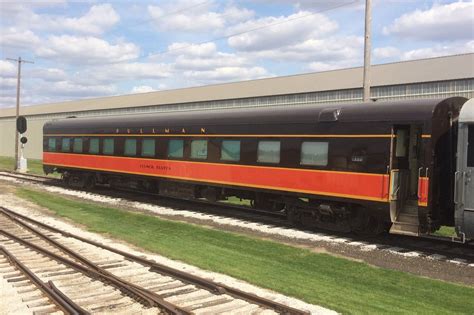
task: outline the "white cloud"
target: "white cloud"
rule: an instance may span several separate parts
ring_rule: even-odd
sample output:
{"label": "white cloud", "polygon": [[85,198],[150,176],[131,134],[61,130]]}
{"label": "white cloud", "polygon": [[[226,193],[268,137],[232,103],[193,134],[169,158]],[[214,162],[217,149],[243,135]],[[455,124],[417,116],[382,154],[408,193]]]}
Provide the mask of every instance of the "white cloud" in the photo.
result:
{"label": "white cloud", "polygon": [[195,44],[191,44],[184,42],[169,44],[170,55],[171,54],[176,56],[174,63],[175,69],[196,70],[208,70],[220,67],[231,66],[241,66],[250,65],[250,62],[245,57],[241,57],[235,54],[219,52],[215,43]]}
{"label": "white cloud", "polygon": [[[365,1],[349,0],[330,0],[332,1],[324,0],[270,0],[253,0],[253,2],[259,2],[267,4],[272,5],[278,4],[291,5],[300,10],[326,10],[338,6],[342,6],[347,5],[348,9],[354,10],[354,8],[359,9],[365,9]],[[386,2],[392,0],[376,0],[375,5],[378,1],[382,1]]]}
{"label": "white cloud", "polygon": [[16,97],[10,96],[5,96],[2,94],[4,93],[0,94],[0,108],[7,108],[16,106]]}
{"label": "white cloud", "polygon": [[145,85],[141,85],[139,86],[134,86],[130,92],[133,94],[142,93],[152,92],[156,90],[153,87]]}
{"label": "white cloud", "polygon": [[16,78],[8,78],[0,77],[0,86],[1,90],[11,90],[15,88],[16,88],[17,80]]}
{"label": "white cloud", "polygon": [[0,76],[3,77],[16,77],[17,73],[17,66],[12,62],[4,60],[0,60]]}
{"label": "white cloud", "polygon": [[[169,44],[170,55],[174,57],[174,60],[168,64],[175,77],[182,77],[188,80],[186,85],[199,85],[213,83],[253,79],[270,76],[266,69],[258,66],[254,66],[252,61],[244,56],[240,56],[236,54],[220,52],[215,43],[193,44],[182,42]],[[152,56],[153,59],[159,56]]]}
{"label": "white cloud", "polygon": [[32,31],[28,30],[19,29],[14,27],[8,27],[10,28],[0,29],[0,47],[2,47],[2,51],[4,49],[30,49],[37,45],[41,43],[41,41],[39,37],[35,35]]}
{"label": "white cloud", "polygon": [[257,67],[223,67],[205,71],[184,71],[184,76],[187,78],[192,79],[198,82],[203,83],[211,83],[224,82],[245,80],[261,78],[270,76],[265,68],[256,66]]}
{"label": "white cloud", "polygon": [[[337,23],[333,21],[321,14],[312,14],[307,11],[302,11],[288,16],[272,17],[266,17],[245,22],[228,29],[229,34],[244,32],[249,30],[258,29],[258,30],[228,38],[228,45],[237,50],[244,51],[251,51],[264,50],[276,48],[297,43],[306,39],[324,36],[335,31],[338,27]],[[274,26],[257,29],[271,24],[274,24]]]}
{"label": "white cloud", "polygon": [[454,3],[442,5],[436,4],[428,10],[423,11],[419,10],[405,14],[398,18],[388,27],[384,27],[383,32],[386,35],[396,35],[400,37],[406,38],[426,40],[443,40],[472,39],[474,36],[474,2],[464,2],[460,1]]}
{"label": "white cloud", "polygon": [[373,54],[375,59],[379,59],[392,58],[401,56],[402,53],[401,50],[395,47],[389,46],[385,47],[380,47],[376,48],[373,50]]}
{"label": "white cloud", "polygon": [[120,42],[115,44],[111,44],[104,40],[94,37],[79,37],[68,35],[63,35],[59,36],[49,36],[47,40],[40,46],[36,49],[36,54],[41,57],[53,59],[58,62],[63,62],[83,65],[90,64],[116,63],[137,58],[139,54],[139,49],[134,43]]}
{"label": "white cloud", "polygon": [[474,52],[474,39],[464,44],[454,45],[455,44],[449,45],[443,45],[439,44],[432,47],[415,49],[404,52],[401,57],[402,60],[410,60],[435,57],[451,55],[455,54],[470,53]]}
{"label": "white cloud", "polygon": [[140,63],[121,63],[87,68],[87,70],[78,72],[75,79],[79,82],[88,82],[92,81],[97,82],[111,82],[127,80],[158,79],[169,77],[172,69],[171,65],[159,63]]}
{"label": "white cloud", "polygon": [[46,82],[42,84],[37,85],[30,90],[34,93],[39,92],[43,95],[67,97],[81,97],[79,98],[113,95],[117,93],[117,87],[111,84],[95,85],[85,85],[79,84],[66,80],[52,83],[50,82]]}
{"label": "white cloud", "polygon": [[341,68],[340,67],[339,65],[332,63],[333,64],[321,62],[312,62],[308,65],[308,69],[313,72],[320,72],[332,70],[337,69]]}
{"label": "white cloud", "polygon": [[321,62],[317,61],[309,63],[307,68],[309,71],[316,72],[320,72],[333,70],[349,68],[358,66],[362,66],[362,61],[360,60],[340,60],[338,61],[331,61]]}
{"label": "white cloud", "polygon": [[34,2],[27,5],[21,4],[9,3],[1,8],[3,12],[1,14],[2,19],[10,23],[14,24],[17,28],[25,30],[31,29],[38,30],[45,30],[62,33],[69,31],[87,34],[98,35],[103,33],[111,28],[119,22],[120,17],[110,4],[101,4],[91,6],[88,12],[82,16],[78,17],[70,17],[58,15],[44,14],[37,14],[31,9],[36,7]]}
{"label": "white cloud", "polygon": [[55,81],[62,81],[67,79],[68,75],[64,70],[55,68],[35,68],[37,69],[29,70],[27,74],[31,77],[39,79],[46,81],[54,82]]}
{"label": "white cloud", "polygon": [[189,1],[176,1],[172,6],[162,7],[150,5],[147,8],[149,14],[159,30],[168,30],[176,32],[187,32],[196,33],[206,31],[216,31],[221,29],[230,23],[234,23],[251,18],[255,13],[248,9],[231,6],[227,7],[224,11],[220,12],[213,11],[208,5],[196,6],[191,10],[184,10],[180,12],[179,8],[190,7]]}
{"label": "white cloud", "polygon": [[217,52],[213,57],[203,58],[204,57],[196,58],[192,58],[185,56],[178,56],[175,61],[174,64],[175,69],[200,70],[214,69],[215,68],[229,66],[247,66],[251,64],[251,62],[245,58],[232,54]]}
{"label": "white cloud", "polygon": [[44,28],[53,30],[58,29],[84,33],[91,34],[101,34],[112,27],[120,21],[120,17],[110,4],[93,5],[84,16],[77,18],[46,16],[39,16],[41,20],[39,23],[35,23],[37,28]]}
{"label": "white cloud", "polygon": [[245,8],[240,8],[233,6],[229,6],[221,13],[221,17],[222,19],[223,17],[227,24],[232,23],[241,22],[249,19],[254,17],[255,16],[255,12],[249,9]]}
{"label": "white cloud", "polygon": [[184,42],[177,42],[169,45],[168,48],[169,54],[176,55],[186,55],[196,57],[207,57],[211,56],[215,54],[217,50],[216,44],[211,42],[202,44],[192,44]]}
{"label": "white cloud", "polygon": [[319,39],[310,39],[289,46],[250,53],[246,55],[255,58],[260,58],[278,60],[282,60],[294,62],[323,61],[356,60],[362,58],[363,46],[363,38],[353,36],[343,37],[335,37]]}

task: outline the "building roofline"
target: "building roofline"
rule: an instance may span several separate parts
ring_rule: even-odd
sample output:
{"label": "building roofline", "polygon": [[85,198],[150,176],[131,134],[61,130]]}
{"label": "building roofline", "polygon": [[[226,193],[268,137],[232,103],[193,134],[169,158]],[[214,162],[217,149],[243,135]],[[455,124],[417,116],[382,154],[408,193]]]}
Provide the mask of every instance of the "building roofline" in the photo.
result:
{"label": "building roofline", "polygon": [[[241,81],[229,82],[200,86],[188,87],[134,94],[117,95],[26,106],[22,107],[23,115],[52,114],[50,113],[89,111],[93,110],[160,105],[207,101],[255,97],[263,97],[271,95],[279,95],[360,88],[362,84],[362,66],[348,68],[263,78]],[[470,78],[474,77],[473,68],[469,71],[468,67],[462,67],[466,61],[474,65],[474,53],[467,53],[412,60],[407,60],[373,65],[373,86],[378,86],[404,84],[418,82],[424,82]],[[409,66],[411,63],[425,72],[431,72],[431,80],[424,80],[425,76],[415,72],[416,70]],[[0,117],[9,117],[13,116],[14,107],[0,109]],[[225,88],[232,85],[243,90],[239,93],[236,93]],[[384,75],[383,68],[392,75],[388,77]],[[437,71],[432,71],[437,65],[441,69]],[[293,89],[288,89],[288,84],[294,85]],[[121,100],[123,104],[118,104],[117,100]],[[214,98],[206,96],[211,93]],[[160,102],[162,98],[166,99]]]}

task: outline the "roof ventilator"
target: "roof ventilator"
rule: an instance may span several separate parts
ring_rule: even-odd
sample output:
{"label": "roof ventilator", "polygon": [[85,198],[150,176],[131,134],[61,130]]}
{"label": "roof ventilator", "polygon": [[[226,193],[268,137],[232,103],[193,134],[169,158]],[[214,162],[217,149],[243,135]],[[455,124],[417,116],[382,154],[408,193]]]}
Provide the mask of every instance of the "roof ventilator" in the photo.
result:
{"label": "roof ventilator", "polygon": [[318,121],[321,122],[331,122],[338,121],[339,119],[339,117],[342,111],[342,109],[338,108],[339,109],[330,108],[326,108],[328,109],[323,109],[319,114]]}

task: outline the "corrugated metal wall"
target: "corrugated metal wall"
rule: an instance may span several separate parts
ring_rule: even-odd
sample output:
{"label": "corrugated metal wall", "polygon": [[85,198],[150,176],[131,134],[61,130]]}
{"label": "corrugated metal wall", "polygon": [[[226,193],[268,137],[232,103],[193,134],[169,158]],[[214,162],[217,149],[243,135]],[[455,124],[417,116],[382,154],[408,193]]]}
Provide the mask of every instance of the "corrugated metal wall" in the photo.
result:
{"label": "corrugated metal wall", "polygon": [[[248,98],[240,99],[223,100],[154,106],[121,108],[117,109],[108,109],[83,112],[74,112],[46,115],[37,115],[28,117],[28,130],[26,134],[29,140],[25,148],[25,157],[30,158],[40,159],[42,154],[42,126],[47,121],[73,115],[80,117],[84,117],[157,112],[183,110],[199,110],[236,107],[277,106],[288,106],[304,104],[358,102],[362,100],[362,89],[342,90],[318,92]],[[371,98],[381,101],[422,98],[443,98],[455,96],[462,96],[468,98],[474,98],[474,78],[468,79],[401,85],[372,87]],[[14,156],[14,118],[0,118],[0,156]]]}

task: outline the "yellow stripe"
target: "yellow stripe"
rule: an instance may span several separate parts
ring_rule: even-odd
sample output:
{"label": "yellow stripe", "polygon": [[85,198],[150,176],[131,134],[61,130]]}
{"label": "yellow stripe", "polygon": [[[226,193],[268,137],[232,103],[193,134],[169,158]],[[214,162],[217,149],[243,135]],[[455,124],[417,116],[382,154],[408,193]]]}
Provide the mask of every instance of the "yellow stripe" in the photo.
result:
{"label": "yellow stripe", "polygon": [[431,135],[427,134],[423,134],[422,137],[423,138],[431,138]]}
{"label": "yellow stripe", "polygon": [[55,164],[43,163],[43,165],[59,166],[76,168],[97,170],[110,172],[131,174],[140,175],[150,176],[155,177],[161,177],[184,180],[189,180],[195,182],[202,182],[207,183],[207,182],[234,186],[258,188],[278,190],[280,191],[299,192],[320,195],[339,197],[347,198],[351,198],[361,200],[365,200],[383,202],[388,202],[387,198],[379,198],[364,196],[344,194],[332,193],[316,191],[305,190],[301,190],[268,186],[257,185],[247,184],[244,185],[233,182],[220,181],[210,180],[202,181],[187,177],[174,176],[168,175],[157,175],[146,173],[136,172],[120,171],[110,170],[98,168],[89,168],[69,165],[63,164]]}
{"label": "yellow stripe", "polygon": [[124,159],[129,160],[129,159],[142,161],[159,162],[169,162],[173,163],[180,162],[178,163],[200,164],[221,166],[225,165],[231,167],[242,167],[262,169],[287,170],[300,171],[318,173],[347,174],[361,175],[370,176],[389,176],[388,174],[370,173],[350,172],[338,171],[324,170],[308,169],[296,168],[278,167],[274,167],[262,165],[262,166],[253,165],[237,164],[217,163],[194,161],[174,160],[172,159],[168,160],[133,157],[111,156],[109,155],[81,154],[62,152],[44,152],[44,153],[56,155],[63,154],[77,156],[94,156],[110,158],[117,159]]}
{"label": "yellow stripe", "polygon": [[277,134],[268,135],[262,134],[43,134],[45,136],[54,137],[52,136],[61,137],[221,137],[256,138],[390,138],[393,136],[390,134],[374,134],[350,135],[346,134],[340,135],[333,134],[317,135],[299,135]]}

